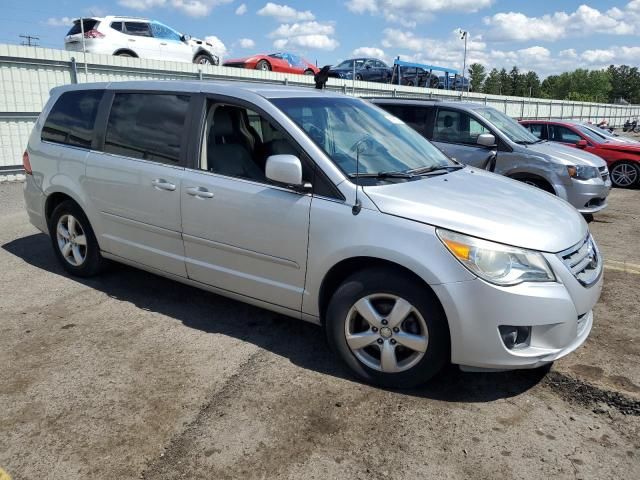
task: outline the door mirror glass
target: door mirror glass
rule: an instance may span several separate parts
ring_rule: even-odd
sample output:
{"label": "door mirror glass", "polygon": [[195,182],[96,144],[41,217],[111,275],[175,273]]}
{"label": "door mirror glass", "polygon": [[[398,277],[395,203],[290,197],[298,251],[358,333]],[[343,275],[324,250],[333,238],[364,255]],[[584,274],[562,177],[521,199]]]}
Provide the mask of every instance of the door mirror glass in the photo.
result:
{"label": "door mirror glass", "polygon": [[181,36],[181,40],[184,42],[189,42],[191,40],[191,36],[188,34],[184,34]]}
{"label": "door mirror glass", "polygon": [[496,144],[496,140],[494,135],[492,134],[487,133],[483,133],[477,136],[477,144],[481,146],[488,147],[494,147]]}
{"label": "door mirror glass", "polygon": [[302,167],[300,159],[294,155],[284,154],[280,154],[278,155],[272,155],[267,158],[265,171],[267,179],[280,184],[295,186],[303,186],[302,173]]}
{"label": "door mirror glass", "polygon": [[575,145],[579,148],[585,148],[588,146],[588,142],[586,140],[582,139],[578,141],[577,141]]}

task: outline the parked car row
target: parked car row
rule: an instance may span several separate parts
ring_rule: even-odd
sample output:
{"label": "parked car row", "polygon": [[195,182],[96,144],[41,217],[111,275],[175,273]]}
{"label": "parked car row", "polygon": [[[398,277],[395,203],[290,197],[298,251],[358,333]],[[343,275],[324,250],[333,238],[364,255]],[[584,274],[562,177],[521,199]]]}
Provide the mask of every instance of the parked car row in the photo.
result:
{"label": "parked car row", "polygon": [[609,182],[604,161],[587,153],[538,139],[518,123],[490,108],[465,104],[374,100],[378,104],[331,92],[269,84],[170,81],[85,84],[56,87],[35,125],[22,160],[27,176],[24,193],[29,220],[49,237],[60,264],[72,275],[96,276],[109,260],[125,263],[187,284],[323,326],[330,346],[356,376],[367,382],[390,387],[410,387],[427,381],[450,361],[466,369],[497,370],[541,367],[574,351],[586,341],[594,322],[593,311],[603,285],[603,260],[582,216],[563,197],[586,213],[605,208]]}

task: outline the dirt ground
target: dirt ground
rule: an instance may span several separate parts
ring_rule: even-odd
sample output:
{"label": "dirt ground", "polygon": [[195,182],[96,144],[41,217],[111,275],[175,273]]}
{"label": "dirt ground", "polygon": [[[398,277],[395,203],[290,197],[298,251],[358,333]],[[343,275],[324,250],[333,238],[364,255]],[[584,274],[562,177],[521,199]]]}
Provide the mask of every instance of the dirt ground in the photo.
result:
{"label": "dirt ground", "polygon": [[440,479],[477,478],[640,479],[640,190],[611,192],[609,210],[596,216],[591,228],[606,258],[605,288],[595,312],[594,331],[584,347],[554,365],[550,372],[532,371],[488,374],[462,373],[452,366],[428,386],[412,391],[386,391],[357,383],[330,354],[319,328],[119,265],[97,279],[79,281],[66,276],[56,262],[48,238],[29,225],[22,203],[21,184],[0,184],[0,466],[15,479],[297,479]]}

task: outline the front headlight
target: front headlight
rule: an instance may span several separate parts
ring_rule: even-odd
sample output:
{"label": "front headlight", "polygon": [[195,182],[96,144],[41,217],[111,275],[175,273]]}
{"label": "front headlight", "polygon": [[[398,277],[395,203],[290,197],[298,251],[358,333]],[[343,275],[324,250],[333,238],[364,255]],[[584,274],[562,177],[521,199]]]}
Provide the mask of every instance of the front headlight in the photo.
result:
{"label": "front headlight", "polygon": [[571,178],[575,178],[579,180],[587,180],[600,177],[600,173],[597,167],[582,165],[573,166],[573,165],[567,166],[568,173]]}
{"label": "front headlight", "polygon": [[555,281],[555,277],[545,258],[538,252],[500,244],[442,229],[436,229],[437,235],[447,248],[466,268],[479,277],[491,283],[502,286],[511,286],[526,282],[546,282]]}

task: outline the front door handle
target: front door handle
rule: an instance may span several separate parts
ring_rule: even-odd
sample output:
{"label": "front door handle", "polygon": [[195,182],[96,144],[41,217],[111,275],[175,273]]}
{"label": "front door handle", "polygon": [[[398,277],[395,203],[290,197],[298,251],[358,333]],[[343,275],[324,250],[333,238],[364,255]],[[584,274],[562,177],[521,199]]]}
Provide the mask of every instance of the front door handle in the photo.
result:
{"label": "front door handle", "polygon": [[129,38],[131,39],[128,39],[129,42],[134,42],[137,40],[133,39]]}
{"label": "front door handle", "polygon": [[189,195],[200,198],[206,199],[213,198],[215,194],[202,187],[190,187],[185,189],[186,193]]}
{"label": "front door handle", "polygon": [[176,185],[171,183],[170,183],[164,179],[158,178],[159,179],[154,179],[152,182],[153,187],[160,190],[171,191],[175,191],[176,189]]}

